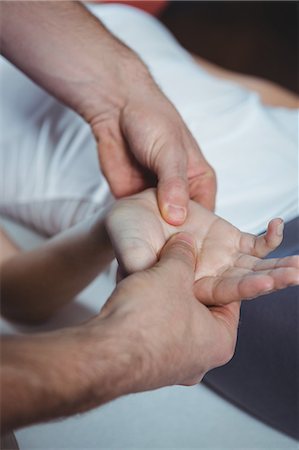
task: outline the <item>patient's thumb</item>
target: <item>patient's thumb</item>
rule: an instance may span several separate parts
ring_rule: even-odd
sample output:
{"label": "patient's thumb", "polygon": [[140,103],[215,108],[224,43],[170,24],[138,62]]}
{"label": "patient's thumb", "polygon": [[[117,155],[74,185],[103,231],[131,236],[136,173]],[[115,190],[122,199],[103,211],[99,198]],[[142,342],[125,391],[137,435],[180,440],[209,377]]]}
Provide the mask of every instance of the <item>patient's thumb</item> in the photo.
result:
{"label": "patient's thumb", "polygon": [[179,276],[187,277],[194,280],[194,276],[196,260],[196,248],[194,239],[192,235],[184,232],[180,232],[172,236],[167,242],[163,248],[160,254],[159,265],[167,267],[171,273],[175,277],[181,277]]}

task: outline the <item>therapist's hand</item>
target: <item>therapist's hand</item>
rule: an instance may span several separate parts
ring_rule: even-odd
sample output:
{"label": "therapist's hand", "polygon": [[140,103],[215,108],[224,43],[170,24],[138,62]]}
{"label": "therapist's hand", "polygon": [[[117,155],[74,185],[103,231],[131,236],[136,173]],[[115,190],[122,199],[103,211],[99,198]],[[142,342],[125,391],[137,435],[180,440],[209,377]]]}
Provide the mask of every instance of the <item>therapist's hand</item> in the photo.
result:
{"label": "therapist's hand", "polygon": [[236,303],[227,306],[207,308],[196,299],[193,292],[195,261],[195,248],[190,235],[182,234],[171,238],[162,251],[158,263],[152,268],[129,276],[116,287],[100,314],[88,321],[72,327],[65,327],[54,331],[20,336],[4,336],[1,342],[1,429],[5,432],[31,424],[79,413],[98,406],[122,395],[177,384],[196,384],[209,369],[224,364],[232,357],[235,346],[240,306]]}
{"label": "therapist's hand", "polygon": [[[239,316],[239,302],[224,306],[208,308],[199,302],[193,293],[194,274],[196,262],[196,248],[191,235],[184,233],[179,233],[170,238],[162,250],[157,264],[150,269],[131,275],[118,284],[99,316],[89,323],[89,327],[94,327],[94,335],[100,323],[99,319],[103,319],[110,328],[110,337],[118,336],[122,346],[128,342],[128,355],[133,352],[136,364],[131,370],[132,388],[133,392],[143,391],[168,385],[181,384],[191,385],[199,382],[207,371],[214,367],[224,364],[230,360],[233,355],[236,341]],[[126,375],[122,379],[129,381]]]}
{"label": "therapist's hand", "polygon": [[228,222],[194,202],[190,201],[189,206],[189,215],[183,226],[179,227],[171,226],[162,219],[158,209],[155,190],[150,189],[137,195],[118,201],[109,213],[106,220],[107,228],[123,273],[127,274],[150,267],[155,263],[163,246],[169,237],[179,231],[186,231],[194,235],[198,252],[195,275],[195,292],[203,303],[210,305],[227,303],[257,296],[292,285],[299,284],[299,256],[295,256],[277,259],[262,260],[266,255],[281,243],[283,236],[283,223],[281,219],[275,219],[270,222],[266,233],[258,237],[241,231]]}
{"label": "therapist's hand", "polygon": [[88,12],[82,4],[74,1],[54,2],[36,2],[17,1],[1,3],[2,25],[0,31],[0,44],[2,53],[30,77],[79,114],[89,123],[98,142],[98,150],[103,171],[116,198],[139,192],[146,187],[158,185],[158,203],[161,212],[166,221],[175,225],[182,224],[186,218],[189,197],[210,209],[214,208],[216,189],[215,173],[203,156],[197,144],[179,114],[155,83],[146,67],[136,54],[108,31],[98,19]]}
{"label": "therapist's hand", "polygon": [[145,68],[136,61],[132,61],[132,67],[137,73],[134,86],[130,85],[132,77],[128,76],[124,105],[119,109],[108,109],[92,118],[91,122],[94,133],[99,143],[99,156],[102,169],[116,197],[122,197],[136,193],[148,187],[157,185],[158,204],[162,215],[167,222],[174,225],[181,225],[187,217],[189,197],[212,211],[215,205],[216,185],[215,173],[204,157],[196,141],[186,126],[178,112],[168,99],[162,93]]}

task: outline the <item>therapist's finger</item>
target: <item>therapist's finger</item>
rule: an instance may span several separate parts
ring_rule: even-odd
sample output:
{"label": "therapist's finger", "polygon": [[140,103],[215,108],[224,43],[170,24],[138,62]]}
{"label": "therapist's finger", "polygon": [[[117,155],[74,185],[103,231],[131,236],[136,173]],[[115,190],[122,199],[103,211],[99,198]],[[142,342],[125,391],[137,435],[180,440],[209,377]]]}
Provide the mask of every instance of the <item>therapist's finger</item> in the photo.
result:
{"label": "therapist's finger", "polygon": [[190,198],[203,206],[209,210],[214,211],[215,207],[217,186],[215,173],[211,166],[207,165],[208,166],[204,166],[205,171],[189,179],[189,186]]}
{"label": "therapist's finger", "polygon": [[188,164],[187,165],[187,174],[189,186],[189,194],[191,199],[212,211],[215,209],[216,193],[217,188],[216,173],[204,156],[194,137],[189,132],[189,141],[190,143],[187,147]]}
{"label": "therapist's finger", "polygon": [[187,217],[189,197],[189,189],[187,175],[187,155],[182,151],[168,151],[166,148],[165,150],[157,162],[158,188],[157,188],[158,202],[161,214],[165,221],[175,226],[182,225]]}
{"label": "therapist's finger", "polygon": [[180,288],[182,283],[189,282],[191,287],[193,284],[196,259],[196,248],[193,236],[185,232],[179,232],[171,237],[164,246],[160,254],[159,262],[156,264],[155,268],[166,269],[166,271],[172,275],[176,274],[172,282],[177,283]]}

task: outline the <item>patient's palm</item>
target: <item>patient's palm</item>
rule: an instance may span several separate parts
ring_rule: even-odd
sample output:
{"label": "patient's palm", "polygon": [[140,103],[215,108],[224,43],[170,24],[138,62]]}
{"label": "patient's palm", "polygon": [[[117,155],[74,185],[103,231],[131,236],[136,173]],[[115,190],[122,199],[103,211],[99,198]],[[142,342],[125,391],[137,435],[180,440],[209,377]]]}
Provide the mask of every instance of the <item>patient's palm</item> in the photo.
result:
{"label": "patient's palm", "polygon": [[226,221],[194,202],[190,201],[188,218],[183,226],[175,227],[168,224],[162,219],[157,205],[155,189],[150,189],[144,192],[117,202],[107,220],[109,232],[112,238],[119,262],[125,273],[130,273],[150,267],[157,261],[161,249],[171,235],[183,230],[191,233],[195,236],[198,253],[195,276],[195,292],[199,299],[207,304],[219,304],[257,296],[269,291],[282,288],[299,282],[299,257],[293,257],[263,260],[261,259],[280,244],[282,236],[278,234],[278,228],[281,223],[280,219],[271,220],[266,234],[258,237],[242,232]]}

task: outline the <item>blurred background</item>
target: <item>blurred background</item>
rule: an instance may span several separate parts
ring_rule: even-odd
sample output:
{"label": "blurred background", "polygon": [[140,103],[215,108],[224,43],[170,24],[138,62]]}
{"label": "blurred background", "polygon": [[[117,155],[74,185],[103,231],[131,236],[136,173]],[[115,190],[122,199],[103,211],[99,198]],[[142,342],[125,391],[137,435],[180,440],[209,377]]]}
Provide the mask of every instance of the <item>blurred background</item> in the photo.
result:
{"label": "blurred background", "polygon": [[203,57],[225,68],[235,71],[265,78],[275,82],[293,91],[298,93],[299,74],[298,69],[298,21],[299,3],[295,1],[196,1],[180,0],[164,1],[133,1],[119,0],[137,7],[140,7],[157,16],[173,33],[182,45],[190,51]]}
{"label": "blurred background", "polygon": [[161,21],[170,29],[186,49],[228,69],[269,79],[293,91],[298,92],[299,75],[298,70],[298,23],[299,3],[295,1],[173,1],[168,3],[161,15]]}

